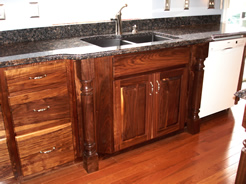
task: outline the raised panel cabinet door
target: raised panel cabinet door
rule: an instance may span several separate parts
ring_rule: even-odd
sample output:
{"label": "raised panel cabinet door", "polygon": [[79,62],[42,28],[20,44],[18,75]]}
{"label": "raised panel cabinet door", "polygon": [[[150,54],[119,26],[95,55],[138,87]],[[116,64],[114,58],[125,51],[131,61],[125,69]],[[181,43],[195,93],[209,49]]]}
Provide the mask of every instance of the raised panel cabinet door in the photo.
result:
{"label": "raised panel cabinet door", "polygon": [[120,80],[116,80],[114,83],[114,136],[115,140],[114,141],[115,151],[143,142],[149,139],[150,135],[150,112],[152,104],[151,100],[153,88],[153,85],[150,80],[151,75],[144,75]]}
{"label": "raised panel cabinet door", "polygon": [[155,106],[154,104],[155,110],[155,121],[153,125],[153,136],[156,137],[164,135],[175,131],[180,129],[184,127],[185,107],[185,102],[187,86],[187,71],[184,67],[180,69],[176,69],[167,71],[160,72],[155,74]]}

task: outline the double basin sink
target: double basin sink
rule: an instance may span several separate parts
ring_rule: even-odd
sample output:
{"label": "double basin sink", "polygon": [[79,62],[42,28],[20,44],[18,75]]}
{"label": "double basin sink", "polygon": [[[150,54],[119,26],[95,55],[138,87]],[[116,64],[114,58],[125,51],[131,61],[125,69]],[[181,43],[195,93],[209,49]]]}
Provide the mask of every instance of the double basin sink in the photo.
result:
{"label": "double basin sink", "polygon": [[176,39],[178,39],[178,37],[173,36],[169,35],[156,33],[150,32],[146,33],[133,34],[125,35],[121,35],[120,37],[116,35],[108,36],[103,36],[89,37],[82,39],[81,40],[100,47],[105,47],[120,46],[136,44],[143,43],[149,43],[162,41],[166,41]]}

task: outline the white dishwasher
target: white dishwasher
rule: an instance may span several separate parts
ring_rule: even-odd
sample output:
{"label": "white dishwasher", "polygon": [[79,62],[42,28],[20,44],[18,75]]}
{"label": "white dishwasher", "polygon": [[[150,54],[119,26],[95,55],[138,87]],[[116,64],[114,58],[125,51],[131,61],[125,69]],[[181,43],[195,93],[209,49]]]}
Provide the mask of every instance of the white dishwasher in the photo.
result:
{"label": "white dishwasher", "polygon": [[207,116],[212,114],[229,108],[233,106],[235,98],[234,95],[237,90],[238,83],[240,72],[243,54],[244,48],[246,42],[246,38],[235,38],[233,39],[229,39],[211,42],[209,44],[209,50],[208,57],[204,63],[204,76],[202,92],[200,112],[199,114],[200,118]]}

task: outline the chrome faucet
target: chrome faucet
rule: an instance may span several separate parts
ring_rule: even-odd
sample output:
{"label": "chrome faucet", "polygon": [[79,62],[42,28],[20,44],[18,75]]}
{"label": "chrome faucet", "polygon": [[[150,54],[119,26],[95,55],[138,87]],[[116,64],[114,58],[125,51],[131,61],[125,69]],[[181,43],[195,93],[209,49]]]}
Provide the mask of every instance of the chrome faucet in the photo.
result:
{"label": "chrome faucet", "polygon": [[128,6],[126,3],[119,11],[116,15],[115,18],[116,19],[110,19],[116,22],[115,30],[115,34],[119,36],[123,35],[122,34],[122,25],[121,16],[122,14],[121,13],[122,9]]}

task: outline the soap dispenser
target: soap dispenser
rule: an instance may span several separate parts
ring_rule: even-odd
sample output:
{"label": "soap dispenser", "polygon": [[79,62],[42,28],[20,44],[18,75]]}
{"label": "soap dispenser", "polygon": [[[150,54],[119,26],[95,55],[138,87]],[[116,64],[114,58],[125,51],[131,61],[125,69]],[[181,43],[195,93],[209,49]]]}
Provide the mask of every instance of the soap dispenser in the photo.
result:
{"label": "soap dispenser", "polygon": [[133,28],[132,33],[132,34],[136,34],[137,32],[137,26],[135,25],[131,27]]}

